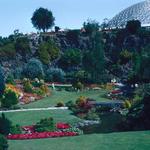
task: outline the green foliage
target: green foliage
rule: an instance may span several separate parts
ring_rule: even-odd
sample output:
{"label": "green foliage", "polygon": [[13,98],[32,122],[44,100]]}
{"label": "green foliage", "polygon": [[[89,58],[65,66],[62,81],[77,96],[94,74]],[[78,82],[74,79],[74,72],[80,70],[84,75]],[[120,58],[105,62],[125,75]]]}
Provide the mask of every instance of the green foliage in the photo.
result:
{"label": "green foliage", "polygon": [[5,91],[2,100],[1,98],[1,103],[2,107],[9,108],[12,106],[17,104],[18,102],[18,96],[17,95],[14,91],[10,90],[6,90],[8,91]]}
{"label": "green foliage", "polygon": [[145,86],[144,84],[144,89],[143,93],[144,95],[143,99],[135,104],[129,109],[129,113],[127,114],[126,119],[122,122],[121,126],[122,124],[122,129],[125,130],[150,130],[150,118],[149,120],[150,112],[150,100],[149,102],[150,96],[150,84],[146,84]]}
{"label": "green foliage", "polygon": [[53,16],[52,12],[47,9],[40,7],[40,8],[35,10],[35,12],[34,12],[32,17],[31,20],[34,27],[39,30],[43,30],[43,32],[44,32],[49,29],[54,25],[54,22],[55,18]]}
{"label": "green foliage", "polygon": [[52,61],[57,58],[58,58],[58,57],[60,53],[60,51],[58,47],[55,43],[54,41],[50,40],[49,41],[41,43],[38,50],[38,54],[41,61],[45,64],[51,63],[49,62]]}
{"label": "green foliage", "polygon": [[130,101],[129,100],[125,100],[124,104],[124,108],[128,108],[127,109],[131,108],[131,106],[132,106]]}
{"label": "green foliage", "polygon": [[129,62],[130,59],[131,61],[132,57],[133,54],[127,50],[124,50],[120,52],[120,63],[123,64],[127,64],[125,63]]}
{"label": "green foliage", "polygon": [[101,82],[105,79],[103,79],[104,75],[103,77],[105,67],[104,50],[102,39],[102,38],[101,34],[97,32],[92,39],[92,44],[91,49],[84,54],[83,59],[83,66],[86,72],[90,74],[93,81],[96,82]]}
{"label": "green foliage", "polygon": [[50,82],[64,82],[65,80],[65,73],[62,69],[58,68],[49,68],[46,73],[46,80]]}
{"label": "green foliage", "polygon": [[40,44],[38,51],[39,58],[42,62],[44,64],[49,64],[50,62],[50,56],[48,52],[46,44],[42,43],[43,44]]}
{"label": "green foliage", "polygon": [[77,82],[72,86],[78,90],[83,90],[84,86],[81,82]]}
{"label": "green foliage", "polygon": [[57,103],[56,107],[64,107],[65,106],[63,101],[61,101]]}
{"label": "green foliage", "polygon": [[78,49],[69,49],[65,51],[60,60],[60,66],[66,69],[70,67],[76,67],[80,65],[81,61],[81,51]]}
{"label": "green foliage", "polygon": [[77,98],[76,102],[75,102],[77,106],[82,107],[86,102],[86,100],[87,98],[83,96],[79,96],[81,97]]}
{"label": "green foliage", "polygon": [[33,92],[33,88],[31,82],[30,84],[30,80],[26,79],[24,79],[23,83],[23,87],[24,91],[28,93],[32,93]]}
{"label": "green foliage", "polygon": [[5,87],[4,75],[1,65],[0,68],[0,98],[2,96],[4,91]]}
{"label": "green foliage", "polygon": [[99,30],[99,26],[100,27],[98,22],[94,20],[87,20],[87,22],[85,22],[84,21],[83,26],[86,32],[86,34],[91,36],[93,32],[97,32]]}
{"label": "green foliage", "polygon": [[40,86],[40,89],[43,94],[42,96],[46,96],[49,92],[49,89],[47,85],[45,84],[44,84]]}
{"label": "green foliage", "polygon": [[20,37],[16,39],[15,43],[15,47],[16,51],[21,53],[22,54],[26,54],[30,52],[30,50],[29,41],[27,37]]}
{"label": "green foliage", "polygon": [[15,48],[14,43],[10,42],[12,43],[7,43],[1,47],[0,48],[0,56],[7,56],[9,58],[14,57],[16,53],[16,52]]}
{"label": "green foliage", "polygon": [[86,119],[89,120],[99,120],[100,119],[97,113],[96,114],[96,109],[92,108],[94,109],[89,110],[89,111],[86,116]]}
{"label": "green foliage", "polygon": [[22,132],[21,127],[18,125],[13,125],[15,126],[11,126],[10,131],[11,134],[21,134]]}
{"label": "green foliage", "polygon": [[15,84],[14,77],[12,73],[9,73],[6,79],[6,83],[9,84]]}
{"label": "green foliage", "polygon": [[40,80],[37,78],[36,77],[32,83],[33,86],[35,87],[39,87],[43,85],[44,85],[44,80]]}
{"label": "green foliage", "polygon": [[21,79],[23,77],[22,72],[23,72],[23,68],[22,67],[18,67],[14,69],[13,74],[15,79]]}
{"label": "green foliage", "polygon": [[75,105],[73,101],[68,101],[66,104],[66,106],[70,109],[74,107]]}
{"label": "green foliage", "polygon": [[74,79],[75,77],[77,81],[84,82],[87,80],[87,74],[84,70],[80,70],[75,73],[75,76]]}
{"label": "green foliage", "polygon": [[4,136],[0,135],[0,150],[7,150],[8,148],[8,144],[7,140]]}
{"label": "green foliage", "polygon": [[132,21],[128,21],[126,27],[127,31],[132,34],[136,34],[138,32],[141,27],[141,22],[138,20],[130,20]]}
{"label": "green foliage", "polygon": [[137,80],[139,82],[146,82],[146,83],[150,81],[150,64],[149,66],[150,62],[150,45],[149,45],[145,47],[144,47],[140,53],[136,53],[134,56],[133,61],[134,66],[133,64],[133,72],[131,77],[132,81]]}
{"label": "green foliage", "polygon": [[31,79],[38,78],[40,79],[44,77],[43,65],[42,64],[38,59],[33,58],[32,60],[31,58],[24,69],[24,73],[25,77],[27,77]]}
{"label": "green foliage", "polygon": [[35,127],[35,131],[39,132],[50,131],[54,131],[55,129],[55,125],[54,121],[52,117],[49,118],[41,119],[40,122],[36,123]]}
{"label": "green foliage", "polygon": [[5,116],[2,112],[2,114],[0,118],[0,133],[4,135],[8,135],[10,133],[10,129],[12,124]]}

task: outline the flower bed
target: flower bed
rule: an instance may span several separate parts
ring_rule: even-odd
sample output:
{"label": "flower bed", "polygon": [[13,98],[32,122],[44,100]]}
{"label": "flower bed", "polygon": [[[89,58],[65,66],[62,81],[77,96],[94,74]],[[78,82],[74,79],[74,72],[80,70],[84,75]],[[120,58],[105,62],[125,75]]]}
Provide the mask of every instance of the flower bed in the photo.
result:
{"label": "flower bed", "polygon": [[71,136],[75,136],[79,134],[75,132],[68,132],[60,131],[56,131],[54,132],[47,132],[37,133],[37,132],[29,134],[19,134],[9,135],[8,134],[7,139],[12,140],[18,140],[33,139],[38,139],[45,138],[60,137]]}
{"label": "flower bed", "polygon": [[21,134],[17,134],[9,135],[8,134],[7,139],[12,140],[21,140],[30,139],[34,139],[49,138],[70,136],[76,136],[81,134],[81,131],[79,129],[75,128],[71,128],[71,126],[69,124],[65,123],[58,123],[57,122],[56,127],[58,131],[48,132],[35,132],[35,127],[34,125],[28,126],[24,126],[23,125],[22,130],[26,132],[27,133]]}

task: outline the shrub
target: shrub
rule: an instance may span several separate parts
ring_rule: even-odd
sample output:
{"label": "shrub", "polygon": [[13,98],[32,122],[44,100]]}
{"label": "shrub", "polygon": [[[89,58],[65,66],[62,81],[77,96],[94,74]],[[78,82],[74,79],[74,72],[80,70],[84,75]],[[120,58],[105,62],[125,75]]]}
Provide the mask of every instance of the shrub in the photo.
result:
{"label": "shrub", "polygon": [[78,90],[83,90],[84,85],[80,82],[78,82],[74,84],[74,88],[76,88]]}
{"label": "shrub", "polygon": [[4,74],[2,69],[0,65],[0,98],[2,96],[4,91],[5,87]]}
{"label": "shrub", "polygon": [[23,69],[20,67],[16,68],[15,68],[13,72],[14,78],[17,79],[21,79],[22,77],[22,75]]}
{"label": "shrub", "polygon": [[130,62],[128,61],[132,59],[132,56],[133,54],[127,50],[123,50],[122,52],[121,50],[120,57],[120,63],[122,64],[126,64],[128,62]]}
{"label": "shrub", "polygon": [[9,58],[11,58],[15,56],[16,52],[15,47],[13,43],[8,43],[6,44],[1,47],[0,48],[0,56],[2,57],[3,56]]}
{"label": "shrub", "polygon": [[131,106],[132,106],[130,101],[129,100],[125,100],[124,104],[124,108],[128,108],[127,109],[131,108]]}
{"label": "shrub", "polygon": [[51,61],[52,61],[57,58],[58,58],[58,57],[60,53],[60,51],[58,47],[54,41],[53,40],[49,40],[49,41],[41,43],[38,50],[39,57],[41,61],[45,64],[47,64]]}
{"label": "shrub", "polygon": [[31,79],[38,78],[40,79],[44,77],[44,73],[42,63],[37,59],[33,58],[32,60],[31,58],[24,69],[24,75],[29,78]]}
{"label": "shrub", "polygon": [[94,20],[89,20],[88,18],[87,22],[84,22],[83,26],[85,30],[87,35],[91,36],[93,32],[97,32],[99,29],[99,23],[98,22]]}
{"label": "shrub", "polygon": [[40,96],[44,96],[45,94],[41,89],[37,89],[33,92]]}
{"label": "shrub", "polygon": [[26,79],[28,80],[24,80],[23,83],[23,85],[24,91],[28,93],[32,93],[33,92],[32,85],[30,82],[30,80]]}
{"label": "shrub", "polygon": [[96,110],[94,108],[90,110],[89,111],[86,116],[85,118],[88,120],[99,120],[100,119],[97,113],[96,114]]}
{"label": "shrub", "polygon": [[47,64],[46,65],[50,63],[50,56],[47,50],[46,44],[42,43],[39,47],[38,52],[39,58],[43,64]]}
{"label": "shrub", "polygon": [[9,73],[6,79],[6,83],[9,84],[15,84],[14,77],[12,73]]}
{"label": "shrub", "polygon": [[87,74],[84,70],[81,70],[75,73],[75,78],[79,81],[84,82],[86,80]]}
{"label": "shrub", "polygon": [[64,107],[64,103],[65,102],[61,101],[57,103],[56,107]]}
{"label": "shrub", "polygon": [[66,104],[66,106],[70,109],[74,107],[76,105],[72,102],[74,101],[68,101]]}
{"label": "shrub", "polygon": [[4,135],[8,135],[10,132],[11,125],[12,123],[7,119],[3,113],[2,114],[0,118],[0,133]]}
{"label": "shrub", "polygon": [[17,104],[18,102],[18,97],[16,93],[10,89],[4,92],[4,94],[3,99],[2,97],[1,103],[2,107],[9,108],[12,106]]}
{"label": "shrub", "polygon": [[7,150],[8,148],[8,144],[7,140],[4,136],[0,135],[0,150]]}
{"label": "shrub", "polygon": [[47,71],[46,76],[46,80],[50,82],[64,82],[65,80],[65,73],[62,69],[58,68],[49,68]]}
{"label": "shrub", "polygon": [[76,105],[80,107],[84,106],[86,102],[86,97],[82,96],[80,96],[76,101]]}
{"label": "shrub", "polygon": [[81,51],[78,49],[69,49],[67,50],[66,50],[60,59],[60,61],[59,62],[61,67],[65,69],[66,69],[79,66],[81,62],[81,58],[82,60],[81,55]]}
{"label": "shrub", "polygon": [[54,131],[55,130],[55,126],[54,121],[52,117],[49,118],[41,119],[40,122],[38,122],[35,126],[35,131],[39,132],[50,131]]}
{"label": "shrub", "polygon": [[32,83],[33,86],[35,87],[39,87],[43,85],[44,84],[44,80],[40,80],[37,78],[36,77]]}
{"label": "shrub", "polygon": [[19,125],[13,125],[15,126],[11,126],[10,131],[11,134],[21,134],[22,133],[21,128]]}
{"label": "shrub", "polygon": [[16,51],[22,53],[20,54],[25,54],[30,52],[30,48],[29,41],[27,37],[19,37],[21,38],[17,38],[15,42],[15,47]]}
{"label": "shrub", "polygon": [[113,108],[110,106],[102,106],[96,109],[98,110],[96,111],[101,112],[111,112],[109,111]]}
{"label": "shrub", "polygon": [[41,85],[40,87],[40,91],[41,90],[44,96],[46,96],[49,92],[48,86],[44,84],[45,85]]}

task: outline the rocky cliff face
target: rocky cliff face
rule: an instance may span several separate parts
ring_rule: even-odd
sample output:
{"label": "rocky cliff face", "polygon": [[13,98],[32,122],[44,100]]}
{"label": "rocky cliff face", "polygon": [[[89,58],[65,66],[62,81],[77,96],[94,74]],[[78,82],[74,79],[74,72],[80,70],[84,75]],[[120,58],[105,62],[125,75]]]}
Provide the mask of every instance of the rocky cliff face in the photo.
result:
{"label": "rocky cliff face", "polygon": [[[23,55],[17,52],[15,56],[11,58],[3,57],[0,58],[0,62],[4,69],[5,69],[5,73],[7,73],[17,68],[21,68],[25,66],[29,59],[34,58],[32,57],[38,58],[37,52],[39,44],[44,40],[48,38],[52,38],[58,46],[62,53],[67,49],[73,48],[77,48],[83,50],[89,49],[90,41],[89,37],[82,34],[82,33],[77,34],[71,33],[73,34],[68,34],[68,32],[52,32],[48,33],[45,33],[40,35],[35,33],[28,35],[27,36],[30,42],[30,44],[31,52]],[[126,49],[132,52],[135,51],[140,51],[144,46],[149,44],[150,40],[150,36],[143,34],[145,35],[131,35],[124,33],[126,32],[119,31],[119,32],[110,31],[108,32],[104,32],[103,40],[105,44],[105,58],[108,65],[107,64],[107,68],[112,74],[113,72],[112,65],[116,65],[119,58],[120,52],[125,49]],[[123,77],[123,78],[127,77],[129,72],[130,72],[132,66],[131,62],[127,63],[127,64],[119,66],[119,68],[115,68],[118,75]],[[58,59],[51,63],[52,64],[57,64]]]}

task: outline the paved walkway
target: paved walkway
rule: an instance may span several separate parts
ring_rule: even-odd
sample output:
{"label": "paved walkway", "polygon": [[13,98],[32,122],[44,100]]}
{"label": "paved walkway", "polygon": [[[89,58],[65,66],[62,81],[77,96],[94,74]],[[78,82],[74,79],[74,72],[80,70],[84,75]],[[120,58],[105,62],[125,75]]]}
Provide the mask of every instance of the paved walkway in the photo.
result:
{"label": "paved walkway", "polygon": [[47,108],[36,108],[28,109],[24,109],[10,110],[6,110],[0,111],[0,113],[7,112],[19,112],[32,111],[46,110],[66,110],[69,108],[67,107],[49,107]]}

